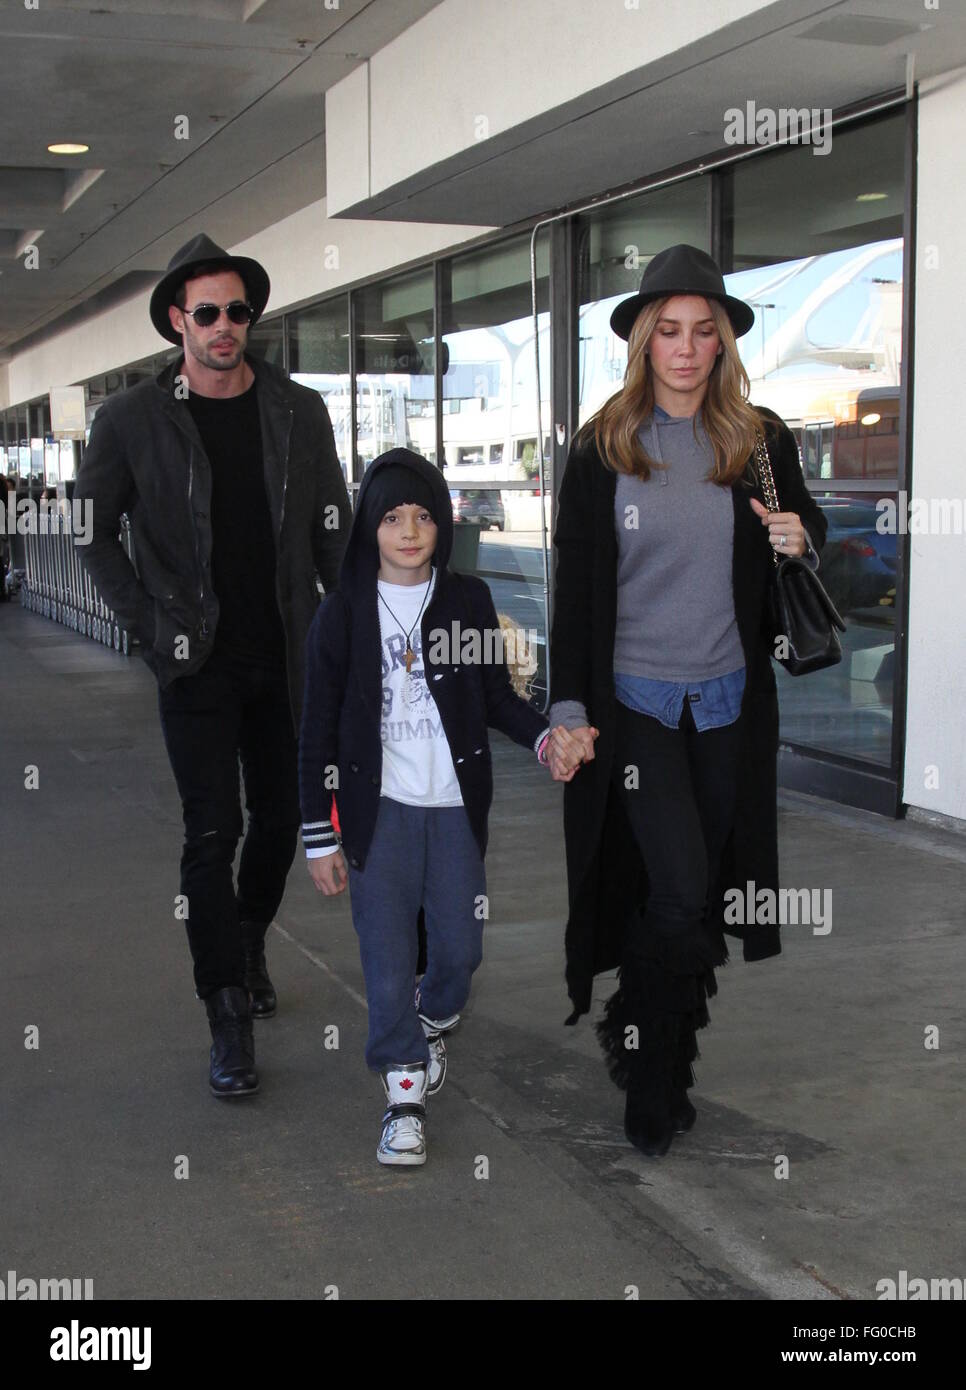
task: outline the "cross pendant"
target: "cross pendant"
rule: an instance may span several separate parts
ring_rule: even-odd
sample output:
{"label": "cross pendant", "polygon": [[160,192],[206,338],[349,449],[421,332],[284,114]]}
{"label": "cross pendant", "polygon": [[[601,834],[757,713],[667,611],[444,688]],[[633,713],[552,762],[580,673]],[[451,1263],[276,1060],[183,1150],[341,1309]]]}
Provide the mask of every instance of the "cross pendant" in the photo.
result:
{"label": "cross pendant", "polygon": [[414,653],[409,645],[407,643],[407,649],[405,654],[406,670],[407,675],[411,673],[411,669],[415,654]]}

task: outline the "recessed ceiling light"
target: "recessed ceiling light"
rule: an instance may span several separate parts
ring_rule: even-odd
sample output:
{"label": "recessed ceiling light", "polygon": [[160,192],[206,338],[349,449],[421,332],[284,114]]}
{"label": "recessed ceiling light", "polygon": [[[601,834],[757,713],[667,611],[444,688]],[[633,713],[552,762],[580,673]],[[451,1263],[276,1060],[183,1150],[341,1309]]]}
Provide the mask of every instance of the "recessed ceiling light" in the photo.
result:
{"label": "recessed ceiling light", "polygon": [[856,201],[865,202],[875,201],[887,199],[889,195],[883,192],[872,192],[858,195]]}
{"label": "recessed ceiling light", "polygon": [[51,143],[47,147],[48,152],[59,155],[77,155],[89,152],[90,146],[83,143],[65,142]]}

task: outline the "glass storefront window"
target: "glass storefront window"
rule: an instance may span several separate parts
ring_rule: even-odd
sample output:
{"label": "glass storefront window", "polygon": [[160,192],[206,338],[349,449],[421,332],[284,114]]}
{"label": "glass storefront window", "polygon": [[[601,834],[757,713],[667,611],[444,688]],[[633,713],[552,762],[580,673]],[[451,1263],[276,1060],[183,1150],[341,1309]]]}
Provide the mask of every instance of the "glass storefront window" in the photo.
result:
{"label": "glass storefront window", "polygon": [[710,180],[697,178],[640,195],[576,218],[577,274],[579,316],[578,347],[579,424],[583,424],[621,387],[627,364],[627,344],[613,333],[608,322],[618,301],[638,291],[644,270],[652,257],[667,247],[682,242],[709,251],[709,212]]}
{"label": "glass storefront window", "polygon": [[46,441],[44,447],[44,461],[45,481],[47,485],[55,485],[61,480],[60,461],[60,451],[59,444],[52,441]]}
{"label": "glass storefront window", "polygon": [[259,321],[248,333],[247,346],[252,355],[281,368],[284,363],[284,343],[283,320],[280,316],[268,321]]}
{"label": "glass storefront window", "polygon": [[[166,366],[176,359],[180,359],[181,354],[178,349],[173,346],[167,350],[143,359],[128,366],[124,373],[124,382],[126,389],[146,379],[157,377]],[[92,383],[88,383],[88,398],[92,400],[96,398],[91,389]]]}
{"label": "glass storefront window", "polygon": [[334,431],[337,452],[346,478],[350,478],[352,420],[349,347],[348,296],[344,295],[288,317],[290,375],[292,379],[319,392],[326,406]]}
{"label": "glass storefront window", "polygon": [[15,422],[12,412],[0,412],[0,472],[4,476],[16,477],[17,472],[17,460],[15,432]]}
{"label": "glass storefront window", "polygon": [[31,485],[44,485],[44,440],[40,438],[31,438],[28,451],[29,463],[29,474]]}
{"label": "glass storefront window", "polygon": [[[533,666],[533,690],[543,692],[546,684],[546,631],[542,512],[549,536],[552,526],[550,487],[542,492],[538,451],[537,383],[530,273],[530,237],[526,236],[451,259],[443,268],[444,291],[440,308],[444,359],[442,416],[445,470],[455,522],[454,567],[481,574],[490,586],[498,613],[506,614],[525,632]],[[538,241],[537,274],[544,478],[549,483],[550,439],[549,255],[547,238]]]}
{"label": "glass storefront window", "polygon": [[804,145],[738,165],[733,173],[733,225],[727,230],[734,249],[734,272],[726,277],[729,290],[754,306],[757,323],[738,343],[751,383],[751,399],[776,411],[796,434],[807,482],[829,525],[819,574],[847,624],[842,664],[798,681],[778,669],[782,737],[791,742],[889,766],[891,759],[898,537],[886,529],[887,503],[897,502],[901,352],[905,117],[899,114],[835,133],[830,154],[819,159]]}
{"label": "glass storefront window", "polygon": [[91,378],[87,385],[88,400],[100,402],[116,392],[124,389],[124,369],[119,369]]}
{"label": "glass storefront window", "polygon": [[75,479],[77,462],[77,449],[74,440],[60,440],[59,445],[59,474],[61,481],[70,482]]}
{"label": "glass storefront window", "polygon": [[372,459],[394,447],[408,447],[435,463],[434,314],[433,271],[426,268],[361,288],[355,295],[357,454],[360,474]]}

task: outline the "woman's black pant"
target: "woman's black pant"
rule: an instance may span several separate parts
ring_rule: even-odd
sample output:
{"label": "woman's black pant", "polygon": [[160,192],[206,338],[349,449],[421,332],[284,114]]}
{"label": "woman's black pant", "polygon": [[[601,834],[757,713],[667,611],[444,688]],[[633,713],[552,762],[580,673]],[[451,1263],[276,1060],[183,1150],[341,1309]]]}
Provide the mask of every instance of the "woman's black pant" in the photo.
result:
{"label": "woman's black pant", "polygon": [[707,998],[717,992],[713,969],[727,959],[719,929],[708,924],[722,851],[733,827],[739,755],[739,722],[698,732],[686,698],[677,730],[668,728],[657,719],[618,704],[613,779],[642,857],[647,877],[646,908],[629,915],[625,933],[619,988],[599,1029],[615,1082],[637,1093],[641,1104],[657,1117],[668,1114],[675,1101],[694,1081],[691,1063],[698,1055],[696,1032],[708,1022]]}

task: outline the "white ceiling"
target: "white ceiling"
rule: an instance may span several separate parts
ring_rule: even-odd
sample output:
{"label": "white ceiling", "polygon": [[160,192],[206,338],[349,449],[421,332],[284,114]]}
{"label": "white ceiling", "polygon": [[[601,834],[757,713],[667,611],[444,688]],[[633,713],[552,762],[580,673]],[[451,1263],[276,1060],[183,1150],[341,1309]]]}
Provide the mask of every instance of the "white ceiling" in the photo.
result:
{"label": "white ceiling", "polygon": [[[324,91],[434,7],[440,0],[342,0],[335,11],[317,0],[122,0],[40,0],[36,11],[9,0],[0,13],[4,82],[0,146],[0,362],[27,343],[154,282],[177,247],[202,228],[225,246],[238,242],[324,195]],[[596,196],[722,149],[722,111],[754,96],[759,106],[837,108],[904,85],[910,51],[919,79],[966,64],[966,0],[942,0],[937,10],[914,0],[777,0],[749,19],[470,149],[346,211],[345,216],[503,226]],[[79,159],[50,156],[45,146],[58,138],[87,141],[92,151]],[[36,241],[41,269],[24,269],[23,246]],[[175,117],[188,115],[190,140],[175,139]]]}
{"label": "white ceiling", "polygon": [[913,54],[916,81],[966,65],[966,0],[936,0],[937,8],[928,8],[924,0],[778,0],[746,18],[662,59],[466,150],[343,211],[345,216],[507,226],[540,212],[563,209],[725,149],[723,111],[754,98],[758,107],[839,109],[906,86],[907,54]]}
{"label": "white ceiling", "polygon": [[[337,10],[311,0],[103,0],[40,0],[37,10],[9,0],[0,13],[0,51],[3,55],[3,98],[0,113],[0,360],[53,324],[141,289],[157,278],[176,249],[201,228],[222,245],[234,244],[324,195],[324,91],[435,6],[440,0],[341,0]],[[77,158],[48,155],[47,143],[66,140],[88,143],[91,153]],[[26,244],[36,244],[40,268],[26,270],[22,252]],[[175,139],[175,117],[188,115],[188,140]]]}

